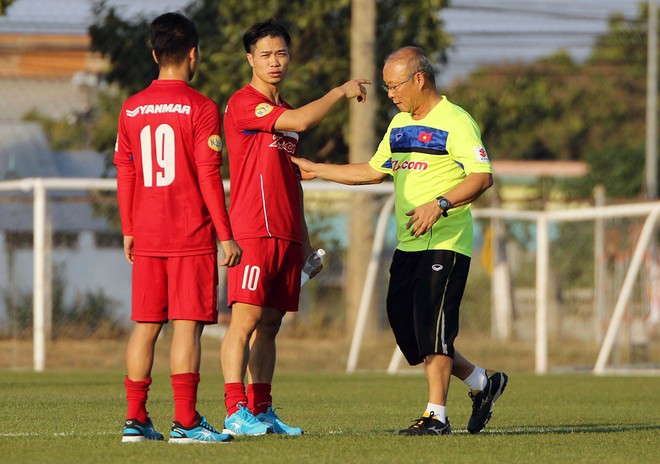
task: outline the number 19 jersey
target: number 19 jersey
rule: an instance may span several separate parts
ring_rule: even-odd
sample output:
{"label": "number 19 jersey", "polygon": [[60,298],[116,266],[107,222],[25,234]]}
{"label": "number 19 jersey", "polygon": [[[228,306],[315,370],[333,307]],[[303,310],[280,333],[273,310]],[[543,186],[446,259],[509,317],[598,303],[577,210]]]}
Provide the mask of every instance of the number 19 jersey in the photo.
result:
{"label": "number 19 jersey", "polygon": [[217,106],[212,100],[193,89],[183,80],[155,80],[150,86],[126,100],[120,113],[114,161],[117,167],[118,194],[123,236],[134,236],[134,254],[145,256],[185,256],[210,253],[216,251],[216,231],[222,241],[231,237],[219,170],[221,163],[220,121]]}

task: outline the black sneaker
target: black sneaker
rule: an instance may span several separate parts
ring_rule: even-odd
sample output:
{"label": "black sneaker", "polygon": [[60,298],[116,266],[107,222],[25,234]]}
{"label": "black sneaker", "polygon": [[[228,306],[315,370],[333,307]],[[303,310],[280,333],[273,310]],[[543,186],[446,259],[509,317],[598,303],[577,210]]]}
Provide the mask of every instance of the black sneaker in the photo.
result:
{"label": "black sneaker", "polygon": [[472,414],[469,420],[467,428],[468,432],[472,434],[478,434],[486,425],[491,417],[493,408],[495,403],[505,390],[508,381],[508,377],[505,373],[488,370],[486,371],[487,381],[486,387],[481,391],[474,391],[467,393],[473,402]]}
{"label": "black sneaker", "polygon": [[437,419],[432,411],[430,416],[423,416],[415,421],[410,427],[399,431],[399,435],[406,435],[410,436],[421,435],[451,435],[452,433],[448,417],[446,424]]}

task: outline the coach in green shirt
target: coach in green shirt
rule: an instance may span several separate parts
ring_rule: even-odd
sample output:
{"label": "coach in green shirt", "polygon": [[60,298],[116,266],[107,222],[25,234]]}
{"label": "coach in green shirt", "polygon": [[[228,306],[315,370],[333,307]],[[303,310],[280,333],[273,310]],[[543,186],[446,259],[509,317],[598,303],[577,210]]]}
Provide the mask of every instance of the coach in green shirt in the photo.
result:
{"label": "coach in green shirt", "polygon": [[473,402],[472,414],[467,427],[470,433],[479,433],[489,420],[495,402],[506,388],[507,376],[503,372],[487,371],[469,362],[453,348],[459,325],[459,308],[468,274],[472,250],[472,218],[469,205],[493,184],[491,166],[476,123],[468,113],[437,92],[432,64],[424,51],[417,47],[404,47],[391,54],[386,60],[383,70],[384,87],[389,97],[401,112],[394,117],[375,154],[369,162],[340,165],[314,163],[300,158],[291,158],[300,168],[304,179],[320,178],[346,184],[381,183],[388,174],[394,177],[398,245],[392,260],[387,301],[388,318],[399,347],[409,363],[415,365],[423,362],[429,387],[429,399],[422,417],[398,433],[407,435],[452,434],[446,411],[446,398],[452,373],[468,385]]}

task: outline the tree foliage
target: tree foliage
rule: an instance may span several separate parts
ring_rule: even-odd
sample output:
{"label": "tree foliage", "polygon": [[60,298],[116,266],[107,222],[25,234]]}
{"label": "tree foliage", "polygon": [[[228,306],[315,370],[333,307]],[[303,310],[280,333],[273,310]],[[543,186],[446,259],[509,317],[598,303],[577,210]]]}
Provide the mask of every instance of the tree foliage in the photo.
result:
{"label": "tree foliage", "polygon": [[89,33],[91,40],[91,47],[93,51],[99,52],[109,60],[111,65],[104,76],[109,83],[115,83],[128,94],[136,93],[158,76],[158,70],[151,56],[151,51],[148,45],[148,29],[149,21],[144,18],[129,20],[121,18],[114,8],[107,7],[105,2],[101,1],[93,5],[93,10],[96,20],[89,28]]}
{"label": "tree foliage", "polygon": [[6,12],[7,7],[11,5],[13,2],[13,0],[0,0],[0,15],[4,15]]}
{"label": "tree foliage", "polygon": [[581,182],[579,193],[588,195],[595,183],[603,183],[613,195],[635,196],[641,192],[643,169],[643,150],[645,137],[646,49],[646,26],[647,10],[643,7],[637,19],[629,20],[617,14],[610,19],[608,32],[597,39],[589,59],[583,64],[575,63],[567,53],[561,52],[529,64],[513,64],[484,66],[449,91],[449,96],[471,113],[482,127],[482,134],[493,159],[539,160],[582,160],[589,163],[591,171],[585,182]]}
{"label": "tree foliage", "polygon": [[[213,99],[223,108],[231,95],[249,81],[251,71],[246,59],[242,41],[243,32],[253,23],[275,16],[286,24],[292,37],[290,71],[283,88],[283,96],[292,105],[299,106],[320,97],[332,88],[355,76],[350,76],[350,0],[329,0],[321,2],[311,2],[303,0],[235,0],[219,2],[215,0],[197,0],[188,6],[184,12],[197,24],[200,34],[201,64],[192,85]],[[113,9],[101,2],[96,4],[96,21],[90,29],[93,48],[109,58],[111,66],[106,79],[123,89],[121,97],[145,87],[156,75],[157,70],[146,44],[148,19],[127,20],[120,18]],[[444,31],[438,12],[447,5],[447,0],[423,0],[412,2],[401,0],[379,0],[377,4],[377,36],[376,46],[378,67],[382,64],[386,55],[397,48],[407,45],[418,45],[426,49],[436,63],[446,62],[445,50],[451,41]],[[301,150],[305,155],[327,160],[346,161],[348,152],[346,138],[347,111],[345,107],[334,111],[316,128],[302,138]],[[377,126],[378,133],[384,132],[390,117],[391,105],[385,102],[386,96],[375,84],[370,90],[370,98],[377,97],[381,102]]]}

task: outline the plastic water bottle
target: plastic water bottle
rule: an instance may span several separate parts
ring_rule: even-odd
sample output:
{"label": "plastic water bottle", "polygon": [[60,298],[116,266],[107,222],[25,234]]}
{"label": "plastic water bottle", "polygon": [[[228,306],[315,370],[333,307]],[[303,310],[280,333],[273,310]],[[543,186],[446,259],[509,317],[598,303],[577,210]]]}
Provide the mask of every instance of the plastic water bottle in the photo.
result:
{"label": "plastic water bottle", "polygon": [[318,249],[318,250],[311,254],[309,256],[306,261],[302,270],[301,277],[301,287],[310,279],[310,275],[323,264],[323,258],[326,252],[322,249]]}

